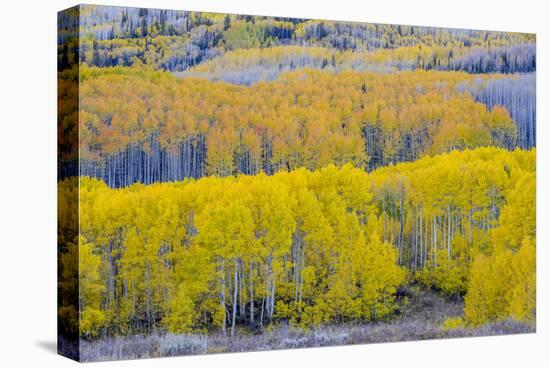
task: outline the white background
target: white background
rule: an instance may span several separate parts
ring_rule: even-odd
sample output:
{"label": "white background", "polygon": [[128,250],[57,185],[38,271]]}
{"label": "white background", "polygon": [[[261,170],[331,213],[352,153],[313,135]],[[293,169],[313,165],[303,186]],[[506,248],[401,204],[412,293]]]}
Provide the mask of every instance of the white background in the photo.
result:
{"label": "white background", "polygon": [[[0,60],[1,65],[0,146],[0,366],[34,365],[45,366],[69,365],[74,363],[55,354],[56,326],[56,11],[78,4],[76,1],[53,0],[39,1],[9,0],[3,2],[0,24],[2,37]],[[488,1],[478,0],[429,1],[359,0],[306,1],[302,0],[242,0],[134,1],[96,1],[100,4],[227,12],[260,15],[284,16],[498,30],[537,32],[538,121],[537,128],[538,142],[538,331],[536,335],[460,339],[269,352],[186,357],[137,361],[109,362],[114,366],[176,366],[314,366],[354,365],[451,366],[537,366],[550,365],[548,254],[549,193],[543,189],[549,187],[548,163],[550,158],[543,139],[548,138],[548,74],[550,26],[543,0]]]}

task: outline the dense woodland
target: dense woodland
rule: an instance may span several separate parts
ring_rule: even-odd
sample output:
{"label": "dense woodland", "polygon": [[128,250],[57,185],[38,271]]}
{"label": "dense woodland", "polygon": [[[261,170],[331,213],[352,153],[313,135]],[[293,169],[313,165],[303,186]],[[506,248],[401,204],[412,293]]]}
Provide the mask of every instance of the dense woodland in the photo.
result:
{"label": "dense woodland", "polygon": [[[331,325],[348,327],[391,324],[409,300],[406,295],[413,288],[460,304],[459,311],[433,327],[443,330],[476,330],[508,322],[534,326],[536,311],[536,39],[532,34],[374,24],[83,5],[61,14],[58,51],[59,169],[59,264],[60,326],[67,336],[74,330],[88,343],[135,335],[204,335],[231,340],[290,324],[296,330],[312,330]],[[73,37],[77,23],[81,37]]]}
{"label": "dense woodland", "polygon": [[[389,74],[345,72],[336,75],[308,69],[284,74],[275,81],[259,83],[248,87],[193,78],[178,79],[168,74],[143,68],[118,68],[84,68],[80,71],[81,85],[80,143],[81,174],[101,178],[113,187],[126,186],[135,182],[149,183],[180,180],[187,177],[197,178],[211,174],[226,176],[240,173],[253,174],[263,171],[269,174],[282,170],[292,170],[302,166],[314,170],[331,163],[340,166],[348,162],[360,167],[371,169],[392,163],[414,160],[425,155],[490,145],[511,149],[517,145],[517,129],[507,109],[497,105],[490,109],[459,88],[469,83],[478,87],[479,78],[463,72],[402,72]],[[486,76],[484,84],[502,76]]]}
{"label": "dense woodland", "polygon": [[[209,177],[197,180],[149,185],[138,184],[121,190],[112,189],[100,180],[82,179],[80,185],[80,288],[81,330],[85,337],[151,332],[164,327],[176,333],[217,329],[232,336],[236,325],[262,326],[282,319],[303,327],[332,323],[383,320],[392,315],[397,287],[412,279],[450,295],[465,295],[465,323],[476,325],[512,316],[521,321],[535,318],[535,151],[508,151],[495,148],[481,148],[436,156],[377,170],[369,174],[348,164],[340,168],[333,165],[312,172],[303,168],[270,176]],[[70,184],[61,188],[61,195],[75,195]],[[60,262],[71,261],[70,251]],[[61,208],[62,213],[71,214],[71,208]]]}
{"label": "dense woodland", "polygon": [[[321,47],[332,52],[349,51],[362,53],[377,50],[404,50],[400,54],[410,53],[404,60],[400,58],[386,59],[388,63],[403,67],[440,68],[478,73],[495,72],[513,73],[534,71],[536,67],[534,36],[529,34],[393,25],[350,23],[334,21],[252,16],[129,8],[82,6],[80,10],[82,40],[76,45],[70,43],[66,29],[72,18],[68,16],[60,20],[59,42],[60,46],[60,63],[67,50],[73,51],[66,57],[79,55],[81,62],[101,67],[118,65],[129,66],[136,60],[170,71],[181,71],[221,55],[228,51],[243,49],[267,49],[277,46],[296,45],[303,49],[311,47]],[[332,58],[326,58],[325,62],[330,63]]]}

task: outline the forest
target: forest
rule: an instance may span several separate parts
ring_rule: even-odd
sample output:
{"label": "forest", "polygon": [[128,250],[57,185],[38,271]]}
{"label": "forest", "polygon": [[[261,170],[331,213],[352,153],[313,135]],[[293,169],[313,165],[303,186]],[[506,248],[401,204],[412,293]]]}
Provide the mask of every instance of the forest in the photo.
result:
{"label": "forest", "polygon": [[[101,180],[86,178],[80,182],[80,284],[81,330],[84,336],[148,333],[164,327],[175,333],[207,330],[214,327],[233,337],[237,323],[263,326],[276,320],[286,320],[301,327],[319,326],[324,323],[361,322],[387,319],[395,309],[396,290],[406,282],[415,281],[449,295],[466,297],[463,323],[478,325],[508,317],[532,321],[535,304],[535,151],[507,151],[500,148],[479,148],[461,152],[457,151],[377,170],[370,173],[347,164],[340,168],[332,165],[313,171],[302,168],[269,176],[265,174],[207,178],[149,185],[139,184],[120,190],[110,188]],[[62,188],[61,195],[75,194]],[[62,212],[71,213],[70,208],[62,208]]]}
{"label": "forest", "polygon": [[[403,68],[461,70],[476,73],[498,72],[507,73],[536,71],[535,36],[531,34],[382,24],[339,22],[332,21],[228,14],[205,13],[133,8],[83,6],[77,9],[82,37],[77,42],[69,36],[70,23],[75,17],[70,12],[61,17],[58,39],[61,68],[69,67],[71,57],[76,57],[87,64],[101,67],[121,65],[130,66],[137,60],[167,71],[183,71],[233,51],[241,52],[251,49],[263,50],[276,53],[279,46],[297,46],[305,55],[316,47],[337,58],[337,52],[357,52],[358,59],[369,60],[371,55],[367,52],[379,51],[373,54],[380,62]],[[331,57],[324,57],[325,63],[336,66]]]}
{"label": "forest", "polygon": [[59,14],[58,49],[58,279],[60,344],[78,341],[79,359],[85,361],[224,352],[535,332],[536,317],[536,39],[534,34],[116,7],[81,5]]}
{"label": "forest", "polygon": [[[249,87],[195,78],[176,79],[171,75],[141,67],[100,69],[83,67],[80,71],[81,86],[80,141],[81,174],[101,178],[113,187],[122,187],[137,182],[148,183],[181,180],[188,177],[198,178],[207,175],[255,174],[263,170],[267,174],[302,167],[316,169],[331,163],[341,165],[348,162],[370,170],[388,164],[414,160],[425,155],[483,146],[496,146],[510,149],[533,137],[533,118],[529,128],[515,123],[507,109],[497,104],[490,109],[464,90],[468,87],[478,92],[484,83],[490,87],[502,77],[493,75],[482,80],[463,72],[441,72],[411,71],[387,74],[347,72],[335,75],[310,69],[284,74],[276,81],[259,83]],[[515,103],[525,84],[520,80],[517,88],[505,89]],[[534,101],[521,95],[522,108]],[[72,85],[69,81],[66,88],[68,94]]]}

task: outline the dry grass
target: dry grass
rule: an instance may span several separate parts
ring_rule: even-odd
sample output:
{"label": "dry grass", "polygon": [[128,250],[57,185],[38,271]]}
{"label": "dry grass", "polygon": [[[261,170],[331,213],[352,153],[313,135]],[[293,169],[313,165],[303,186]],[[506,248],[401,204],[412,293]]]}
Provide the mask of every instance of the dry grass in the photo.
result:
{"label": "dry grass", "polygon": [[394,342],[446,338],[502,335],[535,332],[535,326],[510,320],[485,325],[476,329],[468,328],[449,330],[442,328],[442,324],[446,318],[462,316],[463,303],[459,300],[451,300],[415,287],[404,289],[399,300],[402,304],[399,312],[392,321],[360,324],[327,325],[311,330],[304,330],[281,323],[259,333],[254,333],[246,327],[238,328],[236,337],[226,337],[219,333],[210,333],[206,335],[175,335],[171,334],[106,338],[96,341],[81,341],[81,361],[97,361],[119,359],[129,359],[214,353],[255,351],[373,343]]}

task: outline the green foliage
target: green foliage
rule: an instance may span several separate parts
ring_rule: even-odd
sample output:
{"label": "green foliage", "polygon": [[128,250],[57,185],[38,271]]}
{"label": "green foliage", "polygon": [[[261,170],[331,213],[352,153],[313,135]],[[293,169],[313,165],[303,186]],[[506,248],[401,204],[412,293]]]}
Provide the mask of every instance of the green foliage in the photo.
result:
{"label": "green foliage", "polygon": [[255,48],[269,46],[269,40],[266,34],[266,29],[260,24],[241,21],[239,22],[234,22],[223,35],[223,40],[225,48],[229,50]]}

